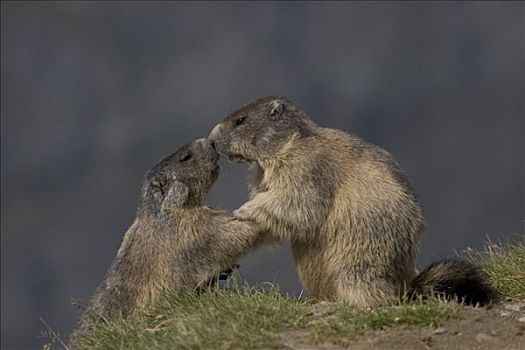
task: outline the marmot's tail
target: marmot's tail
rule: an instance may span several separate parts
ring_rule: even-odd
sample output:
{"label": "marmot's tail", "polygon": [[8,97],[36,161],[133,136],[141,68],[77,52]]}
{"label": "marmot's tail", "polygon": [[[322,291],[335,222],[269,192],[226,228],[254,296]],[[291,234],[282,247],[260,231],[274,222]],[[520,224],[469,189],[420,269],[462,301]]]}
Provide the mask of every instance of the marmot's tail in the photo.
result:
{"label": "marmot's tail", "polygon": [[413,297],[418,295],[427,296],[434,294],[442,296],[448,299],[456,297],[467,304],[478,304],[482,305],[486,304],[495,298],[496,294],[494,290],[490,285],[486,276],[479,267],[466,261],[458,259],[445,259],[431,264],[414,279],[411,286],[412,293],[410,293]]}

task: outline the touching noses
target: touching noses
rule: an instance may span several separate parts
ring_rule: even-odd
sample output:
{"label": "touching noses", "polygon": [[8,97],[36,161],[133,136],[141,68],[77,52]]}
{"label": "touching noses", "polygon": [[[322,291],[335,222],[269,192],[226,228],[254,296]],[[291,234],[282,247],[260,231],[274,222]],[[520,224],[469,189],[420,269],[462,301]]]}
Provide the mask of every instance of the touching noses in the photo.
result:
{"label": "touching noses", "polygon": [[213,129],[208,136],[209,141],[211,145],[215,148],[215,143],[219,135],[222,128],[222,123],[221,123],[217,125],[213,128]]}
{"label": "touching noses", "polygon": [[196,140],[196,142],[201,144],[205,149],[210,147],[208,146],[212,145],[211,146],[215,151],[215,146],[213,142],[207,137],[203,137]]}

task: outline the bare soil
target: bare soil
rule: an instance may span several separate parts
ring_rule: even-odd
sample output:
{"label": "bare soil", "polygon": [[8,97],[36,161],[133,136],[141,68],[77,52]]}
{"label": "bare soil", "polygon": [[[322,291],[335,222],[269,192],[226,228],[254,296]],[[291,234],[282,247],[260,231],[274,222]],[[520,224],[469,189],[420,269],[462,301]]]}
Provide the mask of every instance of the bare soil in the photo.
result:
{"label": "bare soil", "polygon": [[283,335],[288,349],[321,349],[390,350],[394,349],[413,350],[454,350],[458,349],[473,350],[525,350],[525,301],[507,300],[488,308],[479,308],[467,307],[461,308],[455,316],[450,318],[439,328],[421,327],[404,327],[384,329],[371,332],[364,335],[352,336],[338,340],[337,344],[328,343],[312,345],[308,343],[308,335],[297,332],[290,333]]}

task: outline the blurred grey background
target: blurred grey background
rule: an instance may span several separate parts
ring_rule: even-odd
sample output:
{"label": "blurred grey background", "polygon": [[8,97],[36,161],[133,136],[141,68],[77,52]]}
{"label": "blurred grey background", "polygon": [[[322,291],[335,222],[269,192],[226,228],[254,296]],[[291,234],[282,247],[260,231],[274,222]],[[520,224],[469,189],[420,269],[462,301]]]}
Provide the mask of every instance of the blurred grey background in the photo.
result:
{"label": "blurred grey background", "polygon": [[[263,94],[281,94],[300,105],[320,125],[347,130],[392,152],[409,175],[426,209],[429,226],[422,245],[419,267],[469,246],[481,248],[486,238],[511,240],[523,232],[524,206],[524,176],[525,6],[523,2],[505,3],[237,3],[87,3],[83,2],[31,3],[1,3],[1,349],[25,349],[42,347],[40,315],[66,339],[75,324],[78,312],[70,303],[70,297],[88,298],[106,273],[127,227],[132,222],[143,175],[156,161],[183,144],[205,134],[231,110]],[[257,251],[241,261],[243,276],[251,283],[276,281],[284,292],[299,294],[300,289],[287,245],[277,249]],[[222,173],[208,203],[234,210],[246,199],[246,167],[223,162]]]}

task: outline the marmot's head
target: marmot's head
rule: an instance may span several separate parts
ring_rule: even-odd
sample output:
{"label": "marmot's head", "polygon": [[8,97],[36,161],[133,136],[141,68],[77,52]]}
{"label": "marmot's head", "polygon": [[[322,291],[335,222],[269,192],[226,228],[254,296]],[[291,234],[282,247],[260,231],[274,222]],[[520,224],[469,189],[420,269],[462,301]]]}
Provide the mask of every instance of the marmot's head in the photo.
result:
{"label": "marmot's head", "polygon": [[267,96],[256,100],[230,113],[224,120],[213,129],[208,138],[218,151],[226,155],[233,161],[258,162],[271,159],[293,135],[305,136],[311,133],[313,124],[299,108],[283,97]]}
{"label": "marmot's head", "polygon": [[158,213],[167,208],[176,207],[202,205],[211,187],[217,178],[219,170],[218,162],[219,156],[206,138],[201,138],[183,146],[174,153],[164,158],[146,174],[142,190],[139,206],[139,214],[150,213]]}

